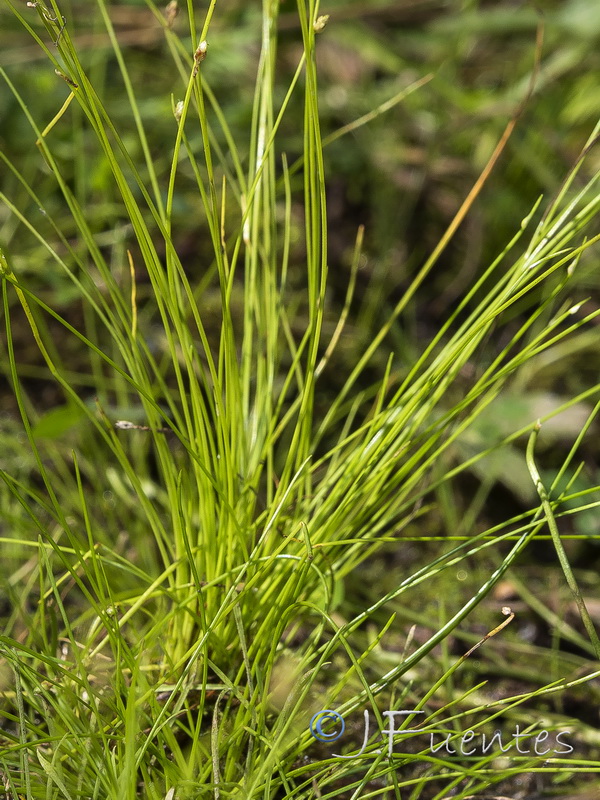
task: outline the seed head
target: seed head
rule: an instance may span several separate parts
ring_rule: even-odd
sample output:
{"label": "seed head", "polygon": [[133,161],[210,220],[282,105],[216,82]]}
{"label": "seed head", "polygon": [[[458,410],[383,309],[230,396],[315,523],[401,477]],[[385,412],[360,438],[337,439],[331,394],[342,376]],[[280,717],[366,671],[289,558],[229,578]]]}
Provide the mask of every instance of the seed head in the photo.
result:
{"label": "seed head", "polygon": [[322,15],[317,18],[312,26],[316,34],[322,32],[326,25],[329,20],[330,15]]}
{"label": "seed head", "polygon": [[205,59],[208,45],[207,41],[203,40],[199,44],[194,54],[195,66],[194,64],[193,74],[194,78],[198,73],[200,63]]}
{"label": "seed head", "polygon": [[172,28],[175,20],[179,12],[179,9],[177,0],[170,0],[170,1],[165,8],[164,15],[165,15],[166,23],[168,28]]}
{"label": "seed head", "polygon": [[196,62],[199,63],[205,59],[207,51],[208,44],[206,40],[201,41],[198,46],[195,52],[194,57]]}

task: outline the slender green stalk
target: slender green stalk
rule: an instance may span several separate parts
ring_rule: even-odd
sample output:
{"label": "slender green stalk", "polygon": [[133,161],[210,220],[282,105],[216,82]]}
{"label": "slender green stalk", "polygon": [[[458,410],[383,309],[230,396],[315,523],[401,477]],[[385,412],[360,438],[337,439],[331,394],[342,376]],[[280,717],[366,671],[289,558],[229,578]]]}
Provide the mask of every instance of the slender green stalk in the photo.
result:
{"label": "slender green stalk", "polygon": [[555,549],[567,583],[577,606],[583,623],[592,644],[596,657],[600,662],[600,640],[574,575],[567,555],[563,546],[551,503],[536,466],[534,456],[535,446],[541,425],[538,421],[530,435],[527,447],[527,465],[534,484],[539,495]]}
{"label": "slender green stalk", "polygon": [[[541,761],[533,754],[513,753],[503,766],[498,748],[468,756],[403,746],[403,732],[387,751],[385,709],[418,709],[425,713],[404,723],[458,745],[465,724],[479,735],[493,724],[559,730],[568,723],[559,702],[578,707],[578,691],[598,695],[586,660],[600,645],[557,530],[562,519],[575,527],[600,501],[580,464],[600,387],[581,377],[543,419],[586,410],[548,493],[534,463],[535,429],[525,456],[540,499],[501,515],[486,502],[496,491],[497,472],[480,477],[492,455],[522,462],[518,438],[531,429],[529,410],[500,426],[498,408],[526,390],[545,365],[589,349],[598,312],[581,308],[579,275],[600,244],[593,228],[600,204],[591,151],[597,129],[553,197],[530,202],[494,257],[473,259],[472,271],[431,333],[427,308],[437,269],[476,201],[493,210],[493,191],[482,191],[516,125],[518,113],[497,136],[447,230],[414,267],[397,264],[385,286],[377,280],[377,219],[336,221],[333,173],[342,137],[358,143],[379,125],[365,152],[365,171],[386,160],[383,131],[406,117],[424,137],[437,110],[418,105],[457,91],[428,64],[405,68],[371,31],[370,13],[351,45],[349,65],[373,58],[377,74],[393,61],[394,78],[364,93],[358,110],[339,102],[358,88],[331,84],[352,23],[322,16],[318,0],[298,0],[294,12],[274,0],[246,5],[147,2],[128,11],[99,0],[89,21],[77,2],[67,15],[59,0],[24,5],[2,0],[16,37],[27,37],[41,53],[39,85],[60,88],[39,93],[11,59],[0,73],[24,149],[8,135],[1,142],[0,274],[4,333],[0,369],[7,388],[7,414],[1,418],[0,526],[3,632],[0,638],[0,768],[12,797],[260,800],[326,798],[464,798],[524,772],[596,770],[589,731],[577,731],[578,754]],[[531,545],[547,538],[547,527],[592,645],[564,622],[556,629],[582,651],[566,653],[515,637],[513,627],[497,626],[501,592],[518,592],[522,609],[544,610],[523,575]],[[322,709],[335,709],[347,726],[340,743],[317,742],[309,722]],[[519,682],[516,690],[489,689],[490,676]],[[407,148],[420,172],[425,146]],[[466,479],[482,481],[471,500]],[[541,615],[550,627],[559,623],[548,609]],[[347,254],[339,243],[349,223]],[[363,742],[365,711],[372,725]],[[570,537],[591,538],[581,526]],[[427,232],[416,230],[421,251]]]}

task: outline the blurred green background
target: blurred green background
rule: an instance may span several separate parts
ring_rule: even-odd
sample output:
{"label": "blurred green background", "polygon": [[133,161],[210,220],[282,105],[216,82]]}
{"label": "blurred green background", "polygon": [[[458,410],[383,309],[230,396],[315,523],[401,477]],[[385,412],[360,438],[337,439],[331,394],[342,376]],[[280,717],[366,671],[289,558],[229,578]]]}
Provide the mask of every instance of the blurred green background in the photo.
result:
{"label": "blurred green background", "polygon": [[[326,150],[330,281],[325,338],[332,334],[344,302],[357,227],[365,225],[365,248],[358,276],[358,293],[320,396],[323,414],[352,367],[439,240],[487,162],[513,113],[526,100],[519,122],[482,193],[415,300],[390,333],[386,345],[409,368],[476,277],[503,250],[541,194],[551,199],[577,158],[600,115],[600,6],[591,0],[500,2],[329,0],[320,11],[331,16],[318,40],[322,129],[325,137],[377,108],[416,81],[430,74],[432,79],[389,110],[328,145]],[[447,458],[458,463],[598,382],[600,363],[596,322],[575,337],[551,349],[527,366],[511,387],[449,451]],[[172,109],[185,87],[171,59],[156,7],[133,1],[109,4],[111,19],[125,55],[161,186],[166,187],[176,129]],[[110,170],[75,102],[47,136],[68,185],[88,213],[88,222],[116,277],[128,278],[127,248],[135,252],[130,228]],[[419,533],[442,536],[482,530],[538,502],[524,462],[524,441],[482,462],[438,491],[436,507],[419,523]],[[0,190],[48,241],[62,249],[49,218],[57,219],[69,243],[85,262],[90,259],[55,181],[35,145],[36,136],[5,83],[0,87]],[[209,49],[202,73],[220,104],[241,154],[246,156],[261,32],[261,3],[219,0],[208,39]],[[144,159],[116,59],[95,2],[58,3],[92,81],[149,188]],[[4,5],[0,11],[0,62],[41,130],[53,119],[70,90]],[[85,327],[87,311],[70,280],[56,269],[44,246],[0,203],[0,244],[12,254],[12,266],[36,293],[77,327]],[[46,369],[13,292],[13,332],[25,383],[50,439],[74,420]],[[185,269],[200,282],[210,275],[212,248],[193,176],[184,162],[178,174],[173,235]],[[431,561],[432,551],[396,545],[364,568],[363,579],[345,596],[340,613],[359,613],[375,585],[384,594],[395,577],[388,567]],[[0,431],[4,444],[4,470],[25,479],[34,469],[8,379],[0,377]],[[534,546],[521,577],[552,610],[559,583],[564,608],[569,602],[553,549],[547,541]],[[581,402],[546,426],[542,452],[548,483],[583,424],[589,407]],[[294,2],[282,0],[277,95],[282,100],[303,48]],[[523,584],[504,585],[505,598],[520,596],[523,625],[515,635],[526,647],[556,647],[555,634]],[[567,545],[589,596],[590,613],[600,620],[597,588],[598,545],[589,541]],[[585,254],[578,267],[572,302],[584,301],[577,316],[589,314],[600,303],[600,275],[592,255]],[[302,107],[299,93],[283,123],[281,138],[290,165],[302,150]],[[82,369],[73,336],[62,350],[57,323],[57,346],[83,396],[94,402],[94,378]],[[600,483],[595,427],[579,450],[585,465],[574,487],[580,490]],[[301,284],[303,208],[294,206],[289,282]],[[158,353],[163,345],[143,307],[152,290],[137,258],[140,322]],[[562,521],[564,532],[599,536],[600,524],[595,511]],[[394,609],[405,618],[435,625],[441,599],[423,597],[421,609]],[[461,591],[472,592],[494,563],[492,557],[458,578]],[[35,10],[15,0],[15,7],[50,49],[54,48]],[[219,290],[208,287],[202,294],[203,319],[218,322]],[[574,691],[565,710],[595,725],[598,717]],[[594,149],[584,164],[575,185],[582,184],[600,167],[600,149]],[[544,29],[539,74],[527,100],[540,26]],[[364,377],[366,390],[387,362],[385,347]],[[195,48],[181,14],[173,24],[191,56]],[[233,167],[226,141],[215,124],[214,133],[226,167]],[[485,352],[464,378],[466,387],[486,362]],[[38,196],[32,197],[8,162],[14,163]],[[510,655],[496,668],[505,676],[510,672]],[[189,131],[193,147],[201,148],[200,132]],[[500,343],[489,342],[489,362]],[[197,4],[201,20],[207,2]],[[525,668],[512,676],[527,679]]]}

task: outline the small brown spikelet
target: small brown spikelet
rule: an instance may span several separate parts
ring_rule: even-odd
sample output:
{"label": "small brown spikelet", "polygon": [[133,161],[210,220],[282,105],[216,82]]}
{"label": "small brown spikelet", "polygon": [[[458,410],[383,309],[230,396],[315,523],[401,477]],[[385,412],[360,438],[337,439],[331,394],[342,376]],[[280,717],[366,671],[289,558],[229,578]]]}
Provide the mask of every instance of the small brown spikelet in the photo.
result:
{"label": "small brown spikelet", "polygon": [[165,8],[164,14],[167,25],[168,28],[172,28],[175,20],[179,12],[179,9],[177,0],[170,0],[170,1]]}
{"label": "small brown spikelet", "polygon": [[204,39],[198,46],[194,54],[194,58],[198,63],[202,61],[206,58],[208,44]]}
{"label": "small brown spikelet", "polygon": [[198,74],[199,66],[202,61],[206,58],[208,44],[206,40],[202,40],[199,44],[194,54],[195,65],[193,72],[194,77]]}

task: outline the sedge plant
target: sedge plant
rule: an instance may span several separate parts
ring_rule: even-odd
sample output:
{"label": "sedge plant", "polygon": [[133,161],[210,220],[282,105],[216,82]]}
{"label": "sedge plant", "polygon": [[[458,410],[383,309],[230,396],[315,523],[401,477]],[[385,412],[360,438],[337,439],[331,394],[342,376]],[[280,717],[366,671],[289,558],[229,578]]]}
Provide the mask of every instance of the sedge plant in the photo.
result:
{"label": "sedge plant", "polygon": [[[362,257],[364,229],[357,230],[342,313],[331,327],[328,286],[327,144],[337,136],[321,134],[316,49],[328,23],[315,0],[297,0],[302,50],[288,87],[278,78],[278,2],[263,2],[255,91],[248,129],[232,129],[207,76],[215,0],[203,16],[188,2],[186,33],[172,28],[177,3],[164,10],[146,2],[162,27],[178,90],[171,99],[172,133],[160,171],[128,63],[104,0],[98,0],[99,15],[120,73],[108,88],[95,80],[58,3],[15,4],[4,4],[42,50],[67,95],[52,121],[38,119],[7,69],[2,71],[5,90],[13,93],[36,151],[35,168],[51,178],[63,212],[52,214],[31,170],[0,153],[18,200],[2,190],[0,198],[22,236],[35,243],[57,285],[70,297],[77,313],[31,282],[14,243],[3,243],[0,259],[4,326],[3,371],[14,398],[15,413],[5,434],[19,456],[2,468],[3,583],[11,609],[0,640],[2,716],[0,767],[8,796],[32,798],[254,798],[467,797],[515,774],[541,769],[535,757],[521,758],[499,770],[490,753],[455,762],[427,751],[390,755],[372,731],[363,747],[355,737],[328,753],[318,749],[308,723],[319,710],[334,707],[345,720],[369,708],[380,728],[385,724],[377,697],[402,702],[392,687],[415,672],[493,590],[524,550],[548,529],[585,626],[569,633],[592,659],[600,660],[600,643],[558,533],[566,502],[593,508],[595,492],[544,485],[536,463],[537,420],[441,474],[435,467],[527,364],[579,332],[597,313],[582,316],[568,293],[579,264],[598,243],[592,227],[600,205],[596,176],[581,185],[577,173],[599,134],[597,127],[557,196],[523,210],[523,224],[494,262],[482,270],[412,365],[401,365],[386,337],[412,303],[496,162],[515,120],[443,240],[413,279],[322,414],[318,397],[351,312]],[[541,503],[500,525],[448,545],[355,616],[341,616],[343,589],[367,560],[425,517],[436,489],[488,453],[533,431],[526,459]],[[412,593],[432,590],[448,569],[482,553],[496,564],[467,602],[458,602],[431,635],[382,669],[391,617],[368,643],[360,637],[365,623]],[[74,188],[52,138],[76,108],[80,129],[109,176],[125,231],[111,258],[94,228],[85,195]],[[191,264],[178,247],[177,205],[191,185],[202,216],[206,261]],[[455,723],[487,706],[476,695],[468,710],[455,713],[454,701],[402,724],[456,735]],[[495,703],[501,709],[583,684],[598,674],[592,671]],[[106,108],[107,91],[120,92],[130,111],[130,130],[118,130]],[[416,715],[464,663],[448,659],[434,686],[422,691]],[[301,99],[301,153],[287,150],[285,127]],[[28,382],[33,375],[55,388],[54,409],[41,408]],[[42,359],[35,369],[23,361],[18,345],[25,325]],[[427,76],[340,134],[365,124],[424,84]],[[482,366],[465,391],[456,392],[466,368],[479,358]],[[375,355],[383,353],[385,366],[376,382],[364,380]],[[596,413],[595,407],[563,466],[565,472]],[[481,355],[491,336],[501,344],[486,362]],[[596,396],[597,384],[566,405]],[[569,769],[584,771],[591,764],[569,759]],[[556,757],[550,771],[564,770],[566,761]]]}

